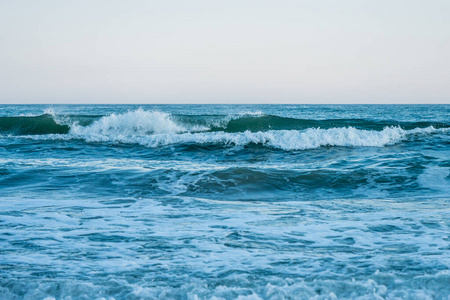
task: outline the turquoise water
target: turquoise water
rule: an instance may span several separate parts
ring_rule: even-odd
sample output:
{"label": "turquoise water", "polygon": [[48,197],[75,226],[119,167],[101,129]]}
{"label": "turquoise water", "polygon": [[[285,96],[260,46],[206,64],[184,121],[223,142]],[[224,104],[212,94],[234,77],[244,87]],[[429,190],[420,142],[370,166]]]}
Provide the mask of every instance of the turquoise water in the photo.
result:
{"label": "turquoise water", "polygon": [[360,299],[450,299],[450,105],[173,105],[1,105],[0,110],[0,299]]}

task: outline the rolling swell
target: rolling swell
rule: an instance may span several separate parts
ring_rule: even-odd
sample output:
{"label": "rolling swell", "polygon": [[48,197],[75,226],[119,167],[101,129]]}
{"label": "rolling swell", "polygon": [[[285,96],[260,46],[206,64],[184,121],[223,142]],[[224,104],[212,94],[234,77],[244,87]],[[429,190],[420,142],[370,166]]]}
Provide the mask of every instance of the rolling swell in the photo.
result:
{"label": "rolling swell", "polygon": [[79,139],[88,142],[106,142],[116,144],[136,144],[151,148],[178,144],[217,145],[230,145],[243,146],[253,144],[284,150],[298,150],[313,149],[326,146],[355,147],[381,147],[397,143],[407,139],[412,135],[445,132],[449,129],[448,124],[432,122],[398,122],[382,120],[348,119],[329,119],[325,120],[299,119],[262,114],[212,115],[174,115],[159,111],[148,111],[140,109],[119,114],[111,114],[106,116],[80,115],[61,115],[47,114],[29,117],[0,117],[0,132],[14,135],[30,136],[34,139],[56,140],[61,139]]}
{"label": "rolling swell", "polygon": [[44,115],[28,117],[23,116],[5,117],[0,117],[0,132],[3,133],[15,135],[33,135],[56,134],[67,134],[71,128],[67,125],[63,125],[59,124],[55,121],[51,115],[45,114]]}
{"label": "rolling swell", "polygon": [[244,116],[240,118],[231,119],[224,127],[213,127],[212,131],[238,132],[249,131],[253,132],[275,130],[302,130],[310,128],[321,128],[326,129],[338,127],[353,127],[358,129],[373,130],[382,130],[386,127],[395,126],[401,127],[402,129],[409,130],[416,128],[432,126],[436,128],[443,128],[448,127],[447,124],[434,122],[408,122],[388,121],[357,119],[334,119],[322,120],[289,118],[271,115],[264,115],[260,116]]}

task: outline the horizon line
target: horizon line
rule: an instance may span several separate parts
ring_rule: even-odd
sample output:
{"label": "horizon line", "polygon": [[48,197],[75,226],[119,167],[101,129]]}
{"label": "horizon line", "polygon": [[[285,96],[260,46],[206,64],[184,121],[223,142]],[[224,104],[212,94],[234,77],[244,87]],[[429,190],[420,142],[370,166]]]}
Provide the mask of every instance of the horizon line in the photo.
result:
{"label": "horizon line", "polygon": [[446,103],[437,102],[421,103],[423,102],[415,103],[371,103],[373,102],[367,103],[247,103],[237,102],[227,103],[223,102],[211,103],[203,103],[193,102],[191,103],[181,102],[159,103],[161,102],[149,103],[126,103],[122,102],[112,103],[111,102],[105,103],[101,102],[89,103],[78,102],[58,103],[53,102],[31,103],[26,102],[16,103],[7,102],[5,103],[0,103],[0,105],[450,105],[450,102]]}

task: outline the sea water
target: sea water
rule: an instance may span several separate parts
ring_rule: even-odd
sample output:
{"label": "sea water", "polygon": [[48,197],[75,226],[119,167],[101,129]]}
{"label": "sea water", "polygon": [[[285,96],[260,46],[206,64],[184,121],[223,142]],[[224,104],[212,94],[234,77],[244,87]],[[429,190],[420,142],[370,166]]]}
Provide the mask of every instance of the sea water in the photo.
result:
{"label": "sea water", "polygon": [[450,299],[450,105],[100,105],[1,105],[0,110],[0,299]]}

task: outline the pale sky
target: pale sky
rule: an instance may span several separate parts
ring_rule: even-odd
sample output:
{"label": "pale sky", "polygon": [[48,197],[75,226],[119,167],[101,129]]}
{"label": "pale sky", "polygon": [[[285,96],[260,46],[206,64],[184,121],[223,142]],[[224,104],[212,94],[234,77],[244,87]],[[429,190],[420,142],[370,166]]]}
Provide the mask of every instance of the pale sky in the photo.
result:
{"label": "pale sky", "polygon": [[262,0],[194,0],[188,1],[100,0],[0,0],[0,103],[450,103],[450,0],[312,0],[308,1]]}

